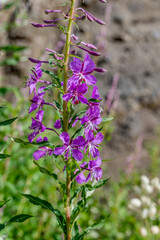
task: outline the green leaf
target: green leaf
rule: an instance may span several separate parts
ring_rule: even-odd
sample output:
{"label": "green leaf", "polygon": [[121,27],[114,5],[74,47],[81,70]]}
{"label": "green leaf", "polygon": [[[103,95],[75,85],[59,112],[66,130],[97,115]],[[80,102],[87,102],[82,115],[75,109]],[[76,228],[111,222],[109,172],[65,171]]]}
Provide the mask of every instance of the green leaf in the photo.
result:
{"label": "green leaf", "polygon": [[[61,83],[59,77],[58,79],[58,75],[57,77],[53,72],[43,69],[42,70],[43,72],[47,74],[53,79],[54,79],[57,87],[61,87]],[[53,84],[54,84],[54,83],[53,82]]]}
{"label": "green leaf", "polygon": [[11,57],[4,60],[5,61],[0,62],[0,66],[7,66],[5,65],[9,66],[13,66],[17,65],[17,64],[19,61],[20,60],[13,57]]}
{"label": "green leaf", "polygon": [[102,99],[100,100],[92,98],[88,99],[89,102],[98,103],[102,101]]}
{"label": "green leaf", "polygon": [[8,221],[7,225],[10,223],[15,222],[19,222],[19,223],[23,222],[28,219],[34,217],[32,215],[22,214],[18,215],[17,215],[13,217]]}
{"label": "green leaf", "polygon": [[87,211],[87,207],[86,204],[83,200],[82,198],[79,202],[78,200],[78,202],[74,208],[71,214],[71,226],[73,224],[75,220],[81,212],[85,211],[86,209]]}
{"label": "green leaf", "polygon": [[0,127],[4,126],[9,125],[15,121],[18,117],[10,119],[9,119],[5,121],[1,122],[0,123]]}
{"label": "green leaf", "polygon": [[6,45],[4,46],[0,46],[0,50],[2,50],[8,52],[18,52],[26,49],[28,47],[24,46],[10,45]]}
{"label": "green leaf", "polygon": [[5,154],[1,154],[0,152],[0,159],[2,159],[6,158],[11,157],[11,155]]}
{"label": "green leaf", "polygon": [[[71,204],[73,200],[77,197],[80,192],[84,191],[85,188],[85,193],[88,193],[86,192],[91,191],[101,187],[109,180],[109,178],[107,179],[98,181],[97,183],[93,185],[89,184],[86,184],[79,187],[75,190],[73,195],[70,200],[70,204]],[[83,198],[83,193],[82,196]]]}
{"label": "green leaf", "polygon": [[33,161],[36,166],[38,166],[40,172],[52,177],[54,180],[60,184],[62,188],[65,188],[65,184],[61,183],[58,179],[58,177],[55,173],[51,173],[50,171],[45,168],[40,166],[36,161]]}
{"label": "green leaf", "polygon": [[102,122],[109,122],[113,120],[115,118],[112,117],[110,118],[102,118]]}
{"label": "green leaf", "polygon": [[57,209],[54,209],[52,205],[48,201],[40,199],[40,198],[32,196],[33,195],[25,194],[20,194],[29,200],[32,204],[41,206],[43,209],[47,209],[54,213],[56,217],[58,222],[64,233],[66,233],[66,222],[64,217],[61,212]]}
{"label": "green leaf", "polygon": [[86,110],[82,110],[84,111],[81,111],[73,116],[70,123],[69,124],[68,128],[70,129],[71,128],[73,123],[76,119],[77,117],[84,113],[86,113]]}
{"label": "green leaf", "polygon": [[[83,125],[78,129],[77,130],[72,136],[71,139],[75,138],[81,135],[83,135],[84,127]],[[82,132],[81,133],[81,131],[82,131]]]}
{"label": "green leaf", "polygon": [[0,208],[1,208],[10,200],[5,200],[7,201],[0,201]]}
{"label": "green leaf", "polygon": [[33,143],[26,141],[21,140],[23,139],[17,138],[12,138],[10,139],[17,143],[19,143],[25,145],[34,145],[43,146],[56,147],[51,143],[46,141],[38,142],[40,143],[35,142],[31,142]]}
{"label": "green leaf", "polygon": [[89,227],[85,229],[83,233],[79,234],[77,234],[71,239],[74,240],[83,240],[84,236],[88,233],[93,230],[95,230],[99,229],[103,227],[106,221],[106,220],[107,219],[103,220],[99,223],[96,223]]}
{"label": "green leaf", "polygon": [[4,224],[0,224],[0,231],[4,229],[6,225]]}

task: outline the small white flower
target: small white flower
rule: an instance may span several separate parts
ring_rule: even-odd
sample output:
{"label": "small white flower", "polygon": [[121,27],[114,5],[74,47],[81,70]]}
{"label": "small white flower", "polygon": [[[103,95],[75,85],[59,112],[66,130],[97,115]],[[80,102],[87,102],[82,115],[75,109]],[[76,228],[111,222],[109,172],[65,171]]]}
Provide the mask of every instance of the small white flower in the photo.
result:
{"label": "small white flower", "polygon": [[142,187],[145,192],[149,194],[151,194],[153,191],[153,187],[152,186],[148,184],[149,185],[145,184],[142,184]]}
{"label": "small white flower", "polygon": [[151,184],[155,189],[160,190],[160,181],[158,177],[156,177],[151,180]]}
{"label": "small white flower", "polygon": [[149,184],[149,182],[150,182],[148,177],[144,175],[142,175],[141,178],[141,183],[144,184]]}
{"label": "small white flower", "polygon": [[149,214],[150,219],[153,220],[156,218],[157,209],[154,203],[150,208],[149,211],[148,216]]}
{"label": "small white flower", "polygon": [[151,232],[155,235],[156,235],[160,233],[160,230],[158,226],[155,225],[151,227]]}
{"label": "small white flower", "polygon": [[149,211],[146,207],[145,210],[144,208],[141,215],[143,219],[146,219],[148,216]]}
{"label": "small white flower", "polygon": [[150,198],[146,196],[142,196],[141,199],[142,203],[145,205],[150,206],[151,204],[151,199]]}
{"label": "small white flower", "polygon": [[129,204],[129,208],[132,209],[141,207],[142,203],[141,203],[140,199],[136,198],[132,198],[134,199],[131,199]]}
{"label": "small white flower", "polygon": [[142,227],[141,226],[140,231],[141,236],[146,237],[148,234],[147,230],[145,229],[147,228]]}

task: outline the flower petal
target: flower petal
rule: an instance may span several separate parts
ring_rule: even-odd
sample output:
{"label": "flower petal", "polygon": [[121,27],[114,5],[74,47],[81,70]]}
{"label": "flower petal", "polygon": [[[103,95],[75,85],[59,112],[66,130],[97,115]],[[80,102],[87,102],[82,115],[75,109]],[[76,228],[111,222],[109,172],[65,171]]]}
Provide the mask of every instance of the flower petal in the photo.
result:
{"label": "flower petal", "polygon": [[86,84],[90,85],[94,85],[97,81],[96,77],[92,75],[87,75],[83,76],[85,77]]}
{"label": "flower petal", "polygon": [[62,155],[66,149],[66,147],[62,146],[63,147],[59,147],[55,148],[54,153],[52,154],[58,155]]}
{"label": "flower petal", "polygon": [[72,154],[73,158],[77,160],[77,161],[81,161],[83,157],[83,154],[77,149],[72,149]]}
{"label": "flower petal", "polygon": [[94,62],[90,57],[88,53],[87,52],[84,59],[82,73],[85,74],[89,74],[93,72],[95,67],[95,63]]}
{"label": "flower petal", "polygon": [[86,179],[83,173],[81,173],[77,175],[76,178],[77,183],[81,184],[85,182]]}
{"label": "flower petal", "polygon": [[45,156],[46,152],[47,151],[40,150],[38,150],[34,152],[33,155],[33,156],[36,161],[40,159],[41,157]]}
{"label": "flower petal", "polygon": [[60,135],[60,139],[64,142],[63,143],[68,145],[70,141],[70,138],[68,133],[64,132]]}
{"label": "flower petal", "polygon": [[82,67],[82,63],[80,59],[76,58],[74,58],[74,59],[70,64],[70,68],[73,72],[77,72],[75,73],[81,72]]}

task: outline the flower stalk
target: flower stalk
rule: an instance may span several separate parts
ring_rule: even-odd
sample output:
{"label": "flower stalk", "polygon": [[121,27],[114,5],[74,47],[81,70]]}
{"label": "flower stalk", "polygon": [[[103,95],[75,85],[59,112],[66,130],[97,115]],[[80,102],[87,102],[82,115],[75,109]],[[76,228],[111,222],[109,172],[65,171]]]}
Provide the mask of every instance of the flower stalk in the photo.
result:
{"label": "flower stalk", "polygon": [[[63,84],[64,95],[67,91],[68,74],[69,64],[69,55],[70,51],[71,37],[72,29],[74,18],[74,13],[76,2],[76,0],[71,0],[71,4],[70,15],[69,19],[67,32],[66,36],[66,40],[64,56],[64,86]],[[66,240],[71,240],[71,234],[70,223],[71,219],[70,208],[70,196],[71,178],[70,173],[68,167],[69,169],[69,161],[67,161],[66,168],[67,175],[66,176],[66,193],[67,197],[66,202],[66,235]],[[68,125],[67,106],[67,101],[63,101],[63,131],[66,132],[68,131]]]}

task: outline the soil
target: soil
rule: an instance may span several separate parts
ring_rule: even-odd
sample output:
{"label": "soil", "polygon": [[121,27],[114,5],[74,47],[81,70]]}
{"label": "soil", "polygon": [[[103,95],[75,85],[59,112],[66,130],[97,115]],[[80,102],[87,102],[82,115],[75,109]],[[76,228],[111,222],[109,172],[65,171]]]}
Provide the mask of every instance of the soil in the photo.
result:
{"label": "soil", "polygon": [[[135,150],[137,139],[143,136],[144,142],[148,140],[152,141],[155,131],[159,127],[160,105],[160,31],[160,1],[154,0],[108,0],[107,8],[97,0],[85,0],[81,5],[88,11],[92,12],[96,16],[101,19],[106,21],[106,25],[102,26],[95,23],[91,23],[86,20],[80,23],[80,35],[75,28],[75,33],[84,41],[91,43],[97,44],[103,55],[96,60],[99,67],[103,67],[108,70],[107,74],[102,74],[99,78],[99,86],[103,99],[107,99],[107,95],[111,86],[114,74],[119,74],[119,80],[117,90],[119,97],[118,105],[114,113],[114,130],[112,134],[112,138],[103,149],[102,154],[105,159],[113,158],[114,160],[107,163],[110,175],[117,174],[120,168],[126,171],[127,167],[126,160]],[[25,58],[31,56],[38,59],[41,55],[45,47],[53,48],[60,36],[59,31],[55,31],[52,36],[50,29],[37,29],[30,27],[29,22],[41,22],[46,17],[43,11],[47,8],[55,8],[56,2],[60,3],[64,1],[42,0],[33,0],[29,1],[21,1],[19,7],[16,11],[22,12],[23,6],[27,7],[27,16],[29,16],[29,21],[25,20],[22,27],[14,27],[1,36],[1,45],[9,44],[26,45],[30,47],[23,52]],[[18,85],[20,81],[19,79],[26,75],[31,64],[22,61],[18,66],[3,69],[2,75],[4,75],[9,84],[15,83]],[[142,168],[150,166],[150,158],[143,146],[136,160],[136,166]],[[10,9],[7,15],[3,16],[3,21],[7,20],[14,23],[15,9]],[[106,103],[103,101],[104,109]]]}

